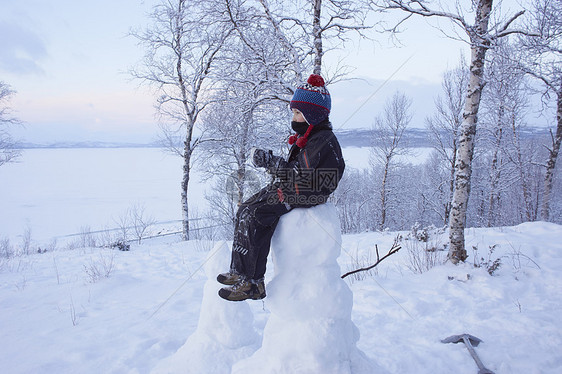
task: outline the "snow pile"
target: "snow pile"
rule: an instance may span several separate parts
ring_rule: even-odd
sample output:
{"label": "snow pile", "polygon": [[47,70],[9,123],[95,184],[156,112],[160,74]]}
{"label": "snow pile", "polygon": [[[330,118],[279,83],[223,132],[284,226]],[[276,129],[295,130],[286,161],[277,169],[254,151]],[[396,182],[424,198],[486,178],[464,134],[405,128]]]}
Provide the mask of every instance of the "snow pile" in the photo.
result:
{"label": "snow pile", "polygon": [[226,242],[218,242],[210,253],[205,265],[205,273],[208,279],[204,287],[203,297],[197,330],[190,336],[186,342],[174,355],[160,363],[151,373],[156,374],[181,373],[206,374],[229,373],[233,362],[248,356],[256,350],[255,344],[259,342],[259,337],[253,327],[253,315],[247,303],[241,303],[227,302],[219,298],[217,294],[221,286],[216,280],[216,276],[229,267],[230,252]]}
{"label": "snow pile", "polygon": [[309,209],[296,209],[282,217],[272,240],[273,259],[275,276],[267,286],[267,304],[271,313],[264,330],[262,346],[253,356],[236,364],[231,373],[332,373],[336,374],[355,373],[381,373],[356,346],[360,333],[351,320],[353,295],[346,283],[340,278],[341,272],[337,261],[341,248],[340,226],[335,207],[329,203]]}
{"label": "snow pile", "polygon": [[[157,366],[182,374],[192,367],[227,374],[234,368],[264,366],[246,374],[262,373],[284,360],[292,366],[285,368],[287,374],[303,372],[316,364],[320,372],[333,373],[334,356],[347,349],[354,351],[352,341],[357,338],[347,330],[334,332],[338,339],[325,331],[348,325],[339,318],[325,319],[325,326],[306,314],[312,308],[330,308],[327,301],[316,295],[344,295],[338,302],[340,307],[349,308],[351,302],[331,279],[320,287],[324,273],[313,275],[322,260],[328,268],[335,267],[326,257],[335,250],[321,240],[311,253],[302,251],[301,243],[319,235],[318,231],[302,229],[291,238],[291,251],[307,258],[308,266],[284,256],[279,244],[286,234],[283,222],[297,220],[300,226],[316,216],[315,209],[298,219],[302,212],[297,210],[285,217],[275,239],[273,254],[278,268],[286,264],[284,273],[291,272],[288,288],[271,260],[267,277],[268,297],[263,301],[231,303],[218,298],[215,276],[227,268],[230,254],[223,244],[212,258],[214,270],[209,269],[214,243],[205,241],[181,242],[179,238],[165,238],[131,245],[130,252],[96,248],[65,250],[0,259],[0,366],[2,373],[19,374],[35,373],[82,374],[113,373],[148,373]],[[474,374],[479,370],[463,344],[442,344],[441,340],[452,335],[469,333],[484,341],[475,349],[485,366],[497,374],[562,374],[562,292],[562,226],[544,222],[531,222],[512,227],[466,229],[466,244],[470,256],[466,263],[456,266],[450,264],[438,265],[422,274],[409,271],[408,241],[402,242],[402,249],[360,279],[352,276],[345,278],[353,293],[352,321],[362,333],[356,347],[389,373],[444,374]],[[339,263],[343,273],[374,262],[376,244],[383,254],[392,244],[398,232],[372,232],[344,236]],[[109,276],[93,282],[84,270],[103,261],[114,265]],[[491,277],[485,268],[474,268],[474,263],[501,258],[501,266]],[[322,233],[327,228],[332,216],[322,215]],[[447,243],[446,233],[429,239],[438,243]],[[320,353],[315,351],[326,338],[330,346]],[[302,366],[295,368],[298,359],[288,356],[290,352],[299,355]],[[295,321],[295,315],[305,318],[309,323]],[[208,276],[199,267],[206,261]],[[288,295],[279,295],[280,289],[286,289]]]}

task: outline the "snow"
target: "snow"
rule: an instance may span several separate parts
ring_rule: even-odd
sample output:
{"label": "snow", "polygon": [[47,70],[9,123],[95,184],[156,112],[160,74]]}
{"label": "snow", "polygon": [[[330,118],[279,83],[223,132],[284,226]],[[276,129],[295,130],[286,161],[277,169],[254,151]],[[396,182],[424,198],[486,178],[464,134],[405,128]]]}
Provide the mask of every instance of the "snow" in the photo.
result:
{"label": "snow", "polygon": [[[470,257],[464,265],[439,264],[422,273],[412,272],[412,253],[427,244],[404,239],[401,250],[371,271],[347,277],[342,284],[335,276],[375,262],[375,244],[383,256],[399,234],[406,239],[408,233],[378,232],[341,236],[341,247],[330,245],[338,241],[338,232],[328,211],[314,216],[320,225],[303,234],[291,232],[312,212],[307,212],[286,217],[275,238],[266,276],[267,299],[229,304],[216,295],[219,285],[213,278],[228,267],[230,242],[193,241],[183,242],[172,236],[131,244],[130,252],[86,247],[69,250],[59,244],[56,250],[0,259],[0,367],[2,373],[128,373],[197,372],[230,373],[232,368],[259,367],[259,374],[283,361],[295,365],[289,353],[298,348],[307,358],[300,359],[303,370],[320,370],[326,374],[346,372],[345,361],[366,363],[388,373],[475,373],[478,369],[463,344],[442,344],[442,338],[468,332],[484,341],[475,349],[485,366],[496,373],[562,373],[562,273],[562,226],[544,222],[525,223],[514,227],[466,229],[466,244]],[[0,238],[18,236],[29,219],[34,243],[78,231],[80,227],[103,228],[132,203],[142,202],[157,219],[170,220],[181,215],[177,208],[180,161],[155,149],[26,150],[21,163],[0,167]],[[480,264],[499,258],[502,264],[492,277]],[[194,202],[203,200],[205,185],[193,179]],[[447,233],[432,233],[428,244],[443,247]],[[304,250],[319,237],[329,240],[320,247]],[[292,256],[304,257],[309,266],[304,270]],[[289,238],[300,244],[284,253]],[[329,293],[339,297],[332,299],[317,296]],[[446,252],[438,251],[432,254],[442,258]],[[353,373],[362,373],[356,364]]]}
{"label": "snow", "polygon": [[221,286],[216,280],[217,275],[229,268],[230,249],[225,242],[218,242],[205,261],[205,273],[207,280],[205,284],[197,328],[182,347],[173,355],[160,362],[157,367],[151,373],[174,373],[213,374],[230,372],[232,365],[243,358],[247,357],[257,349],[259,342],[259,336],[253,327],[254,317],[247,302],[239,303],[227,302],[216,295]]}
{"label": "snow", "polygon": [[295,209],[281,218],[272,241],[274,277],[268,284],[270,316],[264,329],[261,348],[249,358],[235,364],[231,373],[369,373],[374,373],[374,367],[356,347],[359,332],[351,319],[353,299],[350,289],[340,277],[341,273],[337,260],[340,254],[341,245],[340,228],[336,209],[331,203],[308,209]]}
{"label": "snow", "polygon": [[[0,365],[4,373],[147,373],[172,361],[182,373],[184,365],[201,364],[200,352],[193,346],[206,347],[212,353],[206,362],[221,373],[261,347],[265,356],[254,358],[264,364],[267,356],[275,363],[277,356],[270,337],[277,335],[283,344],[278,353],[283,355],[300,344],[289,337],[296,331],[308,339],[314,335],[323,340],[330,329],[322,330],[308,317],[330,301],[312,296],[307,307],[302,311],[295,307],[297,301],[287,294],[282,280],[275,281],[274,266],[270,266],[266,275],[269,295],[264,301],[228,303],[215,296],[218,285],[210,278],[229,261],[224,243],[184,242],[169,238],[133,246],[130,252],[89,248],[32,255],[0,260],[0,330]],[[463,344],[444,344],[439,341],[451,335],[469,333],[483,340],[476,350],[484,364],[496,373],[562,373],[562,323],[559,316],[562,305],[562,242],[562,226],[536,221],[513,227],[467,230],[467,244],[479,248],[479,256],[487,257],[490,246],[496,245],[491,258],[502,257],[502,265],[492,277],[482,268],[473,268],[473,252],[465,265],[439,265],[419,275],[408,269],[407,240],[399,252],[379,265],[376,272],[361,279],[345,278],[353,295],[351,318],[361,335],[356,346],[371,361],[389,373],[475,373],[476,366]],[[343,273],[357,266],[356,258],[373,251],[376,243],[382,253],[392,245],[396,232],[344,235],[338,263]],[[93,281],[86,270],[113,259],[113,267],[108,277]],[[334,358],[318,354],[302,360],[305,368],[323,367]],[[353,341],[338,333],[327,341],[336,346],[325,353],[351,346]],[[201,271],[202,267],[215,250],[214,259],[223,263]],[[313,261],[329,258],[329,250],[315,256],[311,253],[303,254]],[[309,278],[302,274],[286,281],[295,287]],[[342,310],[351,306],[347,295],[341,302]],[[326,280],[324,292],[331,292],[332,281]],[[316,292],[322,282],[319,277],[311,291]],[[322,372],[340,373],[334,369]]]}

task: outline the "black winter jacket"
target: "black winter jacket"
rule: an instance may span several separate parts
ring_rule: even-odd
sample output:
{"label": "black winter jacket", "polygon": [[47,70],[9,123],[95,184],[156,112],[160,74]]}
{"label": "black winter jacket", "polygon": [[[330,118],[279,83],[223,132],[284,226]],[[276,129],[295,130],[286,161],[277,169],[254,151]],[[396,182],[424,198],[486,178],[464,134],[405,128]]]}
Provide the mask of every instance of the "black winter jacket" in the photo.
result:
{"label": "black winter jacket", "polygon": [[293,144],[286,161],[276,157],[275,166],[269,170],[276,177],[273,185],[277,189],[280,200],[294,208],[314,206],[326,202],[327,198],[336,188],[344,173],[345,165],[340,145],[332,130],[330,120],[326,120],[314,126],[309,136],[304,149]]}

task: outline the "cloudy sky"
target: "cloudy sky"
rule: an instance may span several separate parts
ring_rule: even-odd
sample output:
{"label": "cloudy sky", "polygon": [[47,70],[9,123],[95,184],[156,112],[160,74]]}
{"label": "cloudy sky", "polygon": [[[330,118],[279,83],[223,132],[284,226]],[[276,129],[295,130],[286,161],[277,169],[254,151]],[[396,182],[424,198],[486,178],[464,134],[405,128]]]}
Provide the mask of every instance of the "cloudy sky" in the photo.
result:
{"label": "cloudy sky", "polygon": [[64,0],[0,0],[0,80],[11,85],[17,92],[12,104],[18,115],[25,123],[24,137],[30,141],[80,139],[94,139],[111,140],[112,136],[121,139],[128,136],[132,141],[145,138],[156,131],[153,118],[152,101],[147,92],[137,88],[137,82],[131,82],[126,70],[143,56],[133,38],[126,36],[130,28],[141,26],[147,22],[145,15],[151,5],[150,1],[132,0],[106,0],[86,1]]}
{"label": "cloudy sky", "polygon": [[[158,132],[154,117],[153,98],[148,89],[139,86],[126,72],[140,60],[143,53],[135,39],[127,35],[130,29],[146,26],[149,21],[147,13],[158,0],[105,0],[87,1],[65,0],[0,0],[0,80],[12,86],[17,92],[11,103],[17,115],[25,124],[24,128],[14,130],[17,136],[27,141],[38,142],[90,140],[144,142],[153,140]],[[462,51],[468,57],[468,48],[464,43],[448,39],[424,19],[411,24],[402,36],[403,47],[398,47],[389,42],[386,36],[374,35],[376,42],[363,42],[351,45],[337,57],[343,56],[348,64],[356,68],[352,77],[365,79],[335,84],[329,88],[333,97],[332,121],[350,127],[370,127],[374,116],[396,89],[402,90],[414,100],[415,121],[420,127],[439,90],[442,73],[447,69],[457,66]],[[337,55],[331,54],[326,62],[330,64]],[[446,27],[442,20],[440,27]]]}

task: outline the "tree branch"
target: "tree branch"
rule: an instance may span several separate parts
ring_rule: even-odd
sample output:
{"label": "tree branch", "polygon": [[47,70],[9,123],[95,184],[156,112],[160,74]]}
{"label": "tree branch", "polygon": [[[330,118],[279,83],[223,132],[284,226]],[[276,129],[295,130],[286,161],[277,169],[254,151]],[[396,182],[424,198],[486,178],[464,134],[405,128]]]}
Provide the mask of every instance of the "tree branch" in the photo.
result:
{"label": "tree branch", "polygon": [[363,271],[367,271],[372,269],[382,262],[384,260],[390,256],[398,252],[401,248],[398,237],[396,237],[393,244],[388,253],[381,258],[379,254],[378,246],[376,244],[375,246],[377,257],[377,261],[372,265],[368,267],[358,269],[348,272],[341,276],[342,280],[343,279],[350,275]]}

